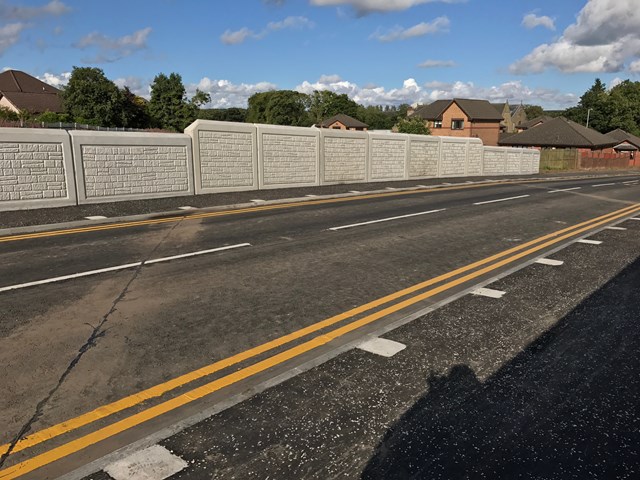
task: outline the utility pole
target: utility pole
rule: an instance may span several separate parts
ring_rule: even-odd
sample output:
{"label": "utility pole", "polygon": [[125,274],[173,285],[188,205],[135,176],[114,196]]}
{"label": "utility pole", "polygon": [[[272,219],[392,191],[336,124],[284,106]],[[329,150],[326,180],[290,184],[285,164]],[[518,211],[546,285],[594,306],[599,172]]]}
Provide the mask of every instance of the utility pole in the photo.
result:
{"label": "utility pole", "polygon": [[586,128],[590,127],[589,126],[590,112],[592,109],[593,108],[588,108],[587,118],[586,123]]}

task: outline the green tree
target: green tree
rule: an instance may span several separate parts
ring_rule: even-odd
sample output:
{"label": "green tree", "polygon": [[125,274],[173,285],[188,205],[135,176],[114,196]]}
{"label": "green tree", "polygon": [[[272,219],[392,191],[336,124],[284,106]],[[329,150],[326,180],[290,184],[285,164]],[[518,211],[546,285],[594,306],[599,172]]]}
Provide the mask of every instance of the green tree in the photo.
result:
{"label": "green tree", "polygon": [[176,73],[172,73],[168,76],[163,73],[159,73],[155,78],[151,86],[151,98],[148,107],[149,114],[151,118],[152,126],[178,131],[182,131],[197,117],[197,108],[195,104],[187,100],[186,91],[182,81],[182,77]]}
{"label": "green tree", "polygon": [[530,120],[544,115],[544,110],[541,106],[535,105],[525,105],[524,107],[527,118]]}
{"label": "green tree", "polygon": [[603,133],[610,131],[610,123],[611,113],[609,110],[608,93],[606,89],[606,85],[597,78],[594,83],[594,85],[581,96],[580,101],[576,107],[572,107],[564,111],[564,116],[585,126],[588,118],[589,127]]}
{"label": "green tree", "polygon": [[636,135],[640,134],[640,82],[633,82],[629,80],[625,80],[611,89],[608,96],[609,127],[610,129],[621,128],[626,131]]}
{"label": "green tree", "polygon": [[311,120],[314,124],[318,124],[324,120],[337,114],[342,113],[358,119],[364,121],[362,118],[358,118],[360,105],[359,105],[345,94],[338,94],[334,92],[325,90],[317,91],[316,89],[308,98],[308,109]]}
{"label": "green tree", "polygon": [[303,126],[310,126],[311,122],[307,113],[306,108],[308,104],[308,96],[299,92],[287,90],[268,91],[267,92],[257,93],[251,96],[248,101],[247,121],[253,123],[262,123],[278,125]]}
{"label": "green tree", "polygon": [[198,113],[198,118],[208,120],[213,120],[235,122],[246,122],[247,109],[233,107],[226,109],[200,109]]}
{"label": "green tree", "polygon": [[204,105],[211,102],[211,95],[196,88],[196,91],[190,101],[191,104],[196,106],[198,109]]}
{"label": "green tree", "polygon": [[122,126],[121,121],[122,95],[115,83],[108,79],[101,69],[92,67],[74,67],[66,87],[62,92],[63,107],[66,113],[77,122],[86,123],[108,127]]}
{"label": "green tree", "polygon": [[125,86],[121,91],[122,100],[121,121],[122,126],[128,128],[144,129],[151,127],[151,120],[148,111],[148,102],[143,98],[134,94],[127,86]]}
{"label": "green tree", "polygon": [[418,117],[413,117],[415,118],[402,119],[398,122],[397,127],[399,133],[415,134],[422,135],[430,135],[431,133],[424,120]]}
{"label": "green tree", "polygon": [[46,111],[37,116],[35,120],[38,122],[47,123],[57,123],[61,122],[66,123],[72,121],[68,114],[63,113],[59,113],[48,111]]}

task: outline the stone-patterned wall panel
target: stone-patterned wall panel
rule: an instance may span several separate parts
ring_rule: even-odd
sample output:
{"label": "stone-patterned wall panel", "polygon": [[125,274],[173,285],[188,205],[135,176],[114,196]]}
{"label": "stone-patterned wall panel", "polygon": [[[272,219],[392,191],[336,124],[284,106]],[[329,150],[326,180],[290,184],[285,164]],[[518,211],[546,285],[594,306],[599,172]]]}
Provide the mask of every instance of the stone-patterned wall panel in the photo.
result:
{"label": "stone-patterned wall panel", "polygon": [[519,174],[521,165],[521,157],[522,149],[508,149],[507,156],[505,174],[510,175]]}
{"label": "stone-patterned wall panel", "polygon": [[366,181],[367,155],[367,135],[355,134],[349,135],[344,133],[339,136],[330,132],[325,133],[324,130],[321,135],[321,139],[323,151],[323,183],[335,183],[362,182]]}
{"label": "stone-patterned wall panel", "polygon": [[453,141],[443,137],[442,142],[441,169],[440,174],[443,177],[464,176],[466,171],[467,153],[467,141]]}
{"label": "stone-patterned wall panel", "polygon": [[84,203],[93,203],[141,198],[176,196],[193,194],[191,143],[189,136],[174,134],[150,134],[103,132],[85,132],[73,131],[72,136],[78,181],[79,202]]}
{"label": "stone-patterned wall panel", "polygon": [[401,180],[405,178],[405,168],[407,153],[407,137],[399,134],[381,135],[370,134],[370,150],[371,180]]}
{"label": "stone-patterned wall panel", "polygon": [[259,167],[261,169],[260,188],[289,187],[301,185],[318,185],[319,153],[319,134],[317,130],[308,128],[265,126],[259,125],[257,129],[258,133]]}
{"label": "stone-patterned wall panel", "polygon": [[506,149],[497,147],[484,147],[483,162],[483,175],[505,175],[506,157]]}
{"label": "stone-patterned wall panel", "polygon": [[410,142],[409,169],[409,178],[415,178],[436,177],[438,174],[438,165],[440,154],[440,142],[437,137],[427,140],[421,140],[411,137]]}
{"label": "stone-patterned wall panel", "polygon": [[28,130],[24,129],[4,128],[0,130],[0,211],[7,210],[63,206],[76,203],[75,189],[69,137],[65,131],[50,131],[38,129]]}
{"label": "stone-patterned wall panel", "polygon": [[483,143],[471,140],[469,144],[468,157],[468,163],[466,175],[471,176],[479,176],[483,174],[482,168],[483,166]]}

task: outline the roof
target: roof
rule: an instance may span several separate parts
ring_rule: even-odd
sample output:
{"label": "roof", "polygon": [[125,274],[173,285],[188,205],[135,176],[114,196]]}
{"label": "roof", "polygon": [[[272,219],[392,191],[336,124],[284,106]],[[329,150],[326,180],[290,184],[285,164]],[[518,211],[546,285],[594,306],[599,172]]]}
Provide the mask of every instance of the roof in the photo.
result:
{"label": "roof", "polygon": [[43,82],[36,78],[21,71],[13,70],[8,70],[0,74],[0,95],[7,98],[15,107],[21,110],[28,110],[36,113],[47,111],[58,112],[62,111],[62,104],[60,96],[60,91],[54,87]]}
{"label": "roof", "polygon": [[419,116],[426,120],[441,120],[444,112],[455,102],[472,121],[477,120],[485,120],[498,122],[503,120],[502,113],[497,111],[495,107],[486,100],[466,99],[460,99],[456,98],[452,100],[437,100],[430,104],[423,107],[415,111],[414,116]]}
{"label": "roof", "polygon": [[323,128],[327,128],[331,125],[336,122],[340,122],[348,128],[368,128],[368,125],[356,119],[345,114],[340,113],[322,121],[319,126]]}
{"label": "roof", "polygon": [[640,138],[623,130],[619,128],[613,131],[606,134],[607,136],[611,137],[619,143],[626,142],[631,144],[640,149]]}
{"label": "roof", "polygon": [[498,112],[502,114],[503,113],[505,108],[508,104],[509,103],[491,103],[491,104]]}
{"label": "roof", "polygon": [[542,124],[549,121],[553,119],[553,117],[543,115],[527,121],[525,122],[521,122],[518,126],[518,128],[521,128],[525,130],[533,127],[539,124]]}
{"label": "roof", "polygon": [[602,148],[611,147],[619,143],[613,138],[576,123],[563,117],[557,117],[546,122],[535,128],[531,128],[522,132],[503,139],[499,140],[499,145],[512,146],[517,146],[571,148]]}

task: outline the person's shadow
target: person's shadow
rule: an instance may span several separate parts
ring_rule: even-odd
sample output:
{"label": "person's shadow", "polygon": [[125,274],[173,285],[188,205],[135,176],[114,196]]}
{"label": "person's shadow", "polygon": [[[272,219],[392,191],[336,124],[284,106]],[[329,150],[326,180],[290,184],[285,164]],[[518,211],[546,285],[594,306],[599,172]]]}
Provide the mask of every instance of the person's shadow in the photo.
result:
{"label": "person's shadow", "polygon": [[362,474],[363,479],[622,479],[640,479],[640,259],[636,261],[582,303],[545,334],[484,382],[480,382],[472,369],[465,365],[456,366],[445,376],[430,376],[427,380],[427,392],[401,419],[386,432]]}

